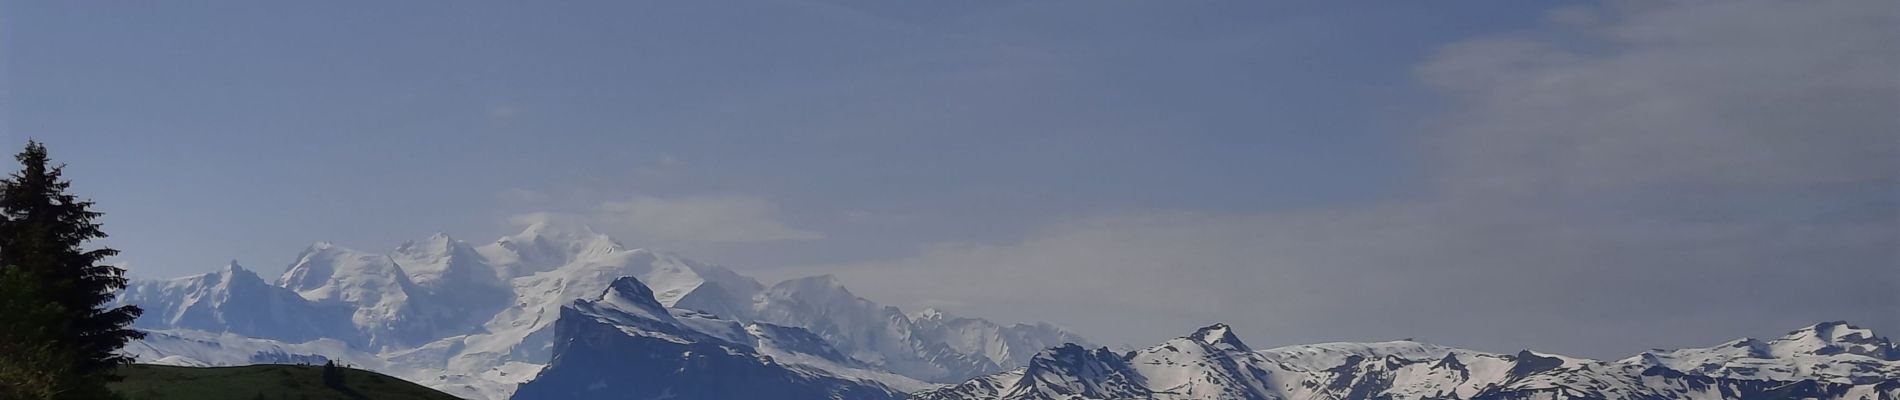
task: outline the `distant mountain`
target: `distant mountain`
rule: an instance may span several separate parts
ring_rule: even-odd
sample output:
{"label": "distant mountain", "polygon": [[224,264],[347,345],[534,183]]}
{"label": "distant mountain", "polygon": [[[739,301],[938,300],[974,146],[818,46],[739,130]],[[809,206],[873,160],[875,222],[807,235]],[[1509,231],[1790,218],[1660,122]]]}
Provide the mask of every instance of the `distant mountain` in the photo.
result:
{"label": "distant mountain", "polygon": [[1705,376],[1748,379],[1791,380],[1815,380],[1840,383],[1875,383],[1900,377],[1900,350],[1889,339],[1875,335],[1871,330],[1854,327],[1844,322],[1829,322],[1793,331],[1781,338],[1767,341],[1745,338],[1706,348],[1646,352],[1621,361],[1628,364],[1663,367]]}
{"label": "distant mountain", "polygon": [[904,394],[874,381],[847,379],[822,370],[780,363],[753,350],[751,332],[773,332],[771,340],[790,338],[794,347],[821,357],[838,354],[821,342],[800,339],[815,337],[794,328],[743,330],[736,322],[688,324],[654,299],[654,292],[633,278],[617,279],[597,300],[579,300],[562,308],[556,330],[553,360],[532,380],[521,385],[512,399],[641,399],[664,398],[707,399],[901,399]]}
{"label": "distant mountain", "polygon": [[1225,325],[1210,326],[1150,348],[1126,352],[1091,347],[1079,336],[1049,324],[1001,324],[930,309],[909,313],[858,297],[831,276],[796,278],[768,286],[734,271],[660,251],[630,248],[585,227],[538,224],[483,246],[473,246],[442,234],[403,243],[388,253],[364,252],[321,242],[306,249],[274,283],[233,262],[219,271],[169,280],[132,282],[119,299],[148,310],[134,325],[151,334],[122,351],[142,362],[190,366],[341,362],[399,377],[458,396],[475,399],[618,398],[626,397],[886,399],[907,396],[920,399],[1557,399],[1900,399],[1900,352],[1890,340],[1842,322],[1820,323],[1771,340],[1740,339],[1709,348],[1650,351],[1612,362],[1533,352],[1495,354],[1412,342],[1336,343],[1253,350]]}
{"label": "distant mountain", "polygon": [[423,240],[405,242],[389,254],[391,260],[404,270],[412,284],[426,299],[419,324],[430,327],[425,341],[451,335],[478,332],[472,327],[478,327],[506,307],[514,296],[505,278],[474,248],[443,233],[437,233]]}
{"label": "distant mountain", "polygon": [[441,328],[430,324],[431,320],[424,317],[429,300],[421,288],[414,284],[409,275],[387,255],[355,251],[323,242],[308,247],[279,279],[278,284],[313,302],[323,304],[348,304],[353,311],[349,321],[363,338],[362,347],[374,350],[412,345],[422,341]]}
{"label": "distant mountain", "polygon": [[[352,357],[369,354],[376,360],[357,363],[460,396],[481,399],[503,399],[552,361],[565,308],[578,300],[598,298],[617,278],[632,277],[651,289],[653,299],[688,324],[717,323],[745,337],[715,335],[752,348],[757,352],[805,368],[912,391],[1023,366],[1037,349],[1068,342],[1084,342],[1079,336],[1048,324],[999,324],[975,318],[958,318],[933,310],[912,315],[859,298],[828,276],[794,279],[769,287],[726,268],[697,262],[666,252],[630,248],[584,226],[541,223],[480,247],[440,234],[407,242],[386,253],[359,251],[323,242],[310,246],[272,283],[235,264],[217,272],[165,281],[133,281],[119,301],[143,306],[149,311],[134,326],[162,333],[127,350],[141,361],[185,365],[228,365],[246,362],[259,347],[283,348],[287,357]],[[304,346],[318,340],[342,345]],[[830,353],[812,352],[821,343]]]}
{"label": "distant mountain", "polygon": [[[951,381],[1003,370],[996,360],[990,360],[980,347],[967,352],[957,352],[948,342],[932,340],[923,327],[896,308],[881,306],[852,294],[829,275],[784,281],[767,289],[758,298],[755,315],[757,319],[782,325],[805,327],[851,356],[907,376],[936,381]],[[1051,337],[1066,337],[1067,332],[1049,332]],[[1040,347],[1044,341],[1024,344]]]}
{"label": "distant mountain", "polygon": [[1509,356],[1404,341],[1377,343],[1331,343],[1254,351],[1241,342],[1226,325],[1214,325],[1152,347],[1127,353],[1068,345],[1041,351],[1023,369],[974,379],[961,384],[914,394],[914,398],[931,400],[976,399],[1562,399],[1900,399],[1900,377],[1890,341],[1844,323],[1825,323],[1790,333],[1787,337],[1765,342],[1744,340],[1716,347],[1644,354],[1627,360],[1607,362],[1524,351]]}
{"label": "distant mountain", "polygon": [[1048,323],[1002,325],[984,319],[957,316],[935,308],[908,315],[919,342],[932,344],[941,343],[943,347],[931,347],[940,355],[928,358],[978,356],[983,360],[982,367],[965,371],[957,371],[950,376],[963,376],[997,372],[1025,364],[1040,350],[1067,344],[1088,344],[1085,338]]}
{"label": "distant mountain", "polygon": [[254,273],[233,262],[218,271],[163,281],[132,281],[120,295],[118,302],[141,305],[145,312],[133,325],[142,328],[192,328],[298,342],[327,338],[352,343],[364,343],[362,334],[350,324],[351,307],[346,304],[312,302],[291,290],[265,282]]}

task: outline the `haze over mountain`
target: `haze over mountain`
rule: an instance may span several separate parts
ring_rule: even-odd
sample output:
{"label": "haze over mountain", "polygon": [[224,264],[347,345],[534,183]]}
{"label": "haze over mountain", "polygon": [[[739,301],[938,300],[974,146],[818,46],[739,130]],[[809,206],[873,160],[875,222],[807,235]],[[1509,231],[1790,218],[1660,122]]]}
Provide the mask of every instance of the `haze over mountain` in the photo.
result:
{"label": "haze over mountain", "polygon": [[[429,257],[404,259],[448,261],[449,268],[421,267],[412,277],[394,257],[368,255],[318,243],[285,273],[284,286],[301,277],[326,277],[304,292],[267,284],[234,263],[221,272],[164,281],[135,282],[124,297],[161,311],[139,325],[159,329],[124,351],[143,362],[196,366],[339,361],[409,379],[458,395],[485,399],[756,398],[811,399],[1368,399],[1521,399],[1581,397],[1603,399],[1890,399],[1900,395],[1900,346],[1874,332],[1842,322],[1820,323],[1771,340],[1740,339],[1710,347],[1651,351],[1611,362],[1529,351],[1499,354],[1415,342],[1331,343],[1253,350],[1226,324],[1216,324],[1161,344],[1124,353],[1082,345],[1074,335],[1046,325],[1000,325],[930,309],[908,315],[854,296],[829,277],[795,278],[766,289],[742,276],[663,253],[625,249],[608,237],[582,229],[539,225],[478,250],[434,254],[494,255],[460,262]],[[538,271],[508,280],[517,298],[476,331],[438,330],[427,316],[467,314],[428,295],[406,296],[419,276],[450,275],[456,264],[498,274]],[[311,318],[260,318],[285,311],[351,310],[355,313],[310,313]],[[312,339],[286,327],[317,327],[338,336]],[[688,307],[698,303],[734,311],[726,316]],[[755,294],[745,303],[724,289],[728,285]],[[414,243],[401,246],[399,253],[414,255]],[[435,240],[452,250],[459,242]]]}
{"label": "haze over mountain", "polygon": [[908,313],[856,296],[830,275],[791,279],[768,286],[727,269],[663,252],[630,248],[585,226],[541,223],[477,248],[442,233],[400,245],[389,253],[368,253],[321,242],[307,248],[274,284],[233,262],[216,272],[168,280],[134,281],[119,300],[152,310],[134,324],[151,334],[123,350],[140,362],[192,366],[340,362],[400,377],[449,393],[476,399],[763,398],[806,399],[1367,399],[1519,399],[1573,396],[1608,399],[1886,399],[1900,396],[1900,347],[1872,331],[1840,322],[1819,323],[1772,340],[1740,339],[1710,347],[1650,351],[1611,362],[1529,351],[1501,354],[1414,342],[1332,343],[1253,350],[1226,324],[1212,325],[1158,345],[1126,352],[1090,347],[1080,336],[1049,324],[1001,324],[930,309]]}
{"label": "haze over mountain", "polygon": [[[599,337],[625,345],[581,350],[593,355],[624,354],[643,357],[718,349],[735,355],[700,373],[718,374],[740,369],[768,375],[771,382],[788,379],[851,393],[883,393],[888,396],[1020,367],[1040,348],[1084,341],[1080,336],[1049,324],[1001,324],[929,310],[912,316],[854,295],[829,276],[792,279],[768,287],[724,267],[699,263],[670,253],[630,248],[585,226],[541,223],[477,248],[442,233],[402,244],[390,253],[369,253],[320,242],[311,246],[272,284],[234,262],[217,272],[172,279],[133,281],[119,300],[151,310],[133,326],[152,330],[151,337],[125,350],[142,361],[180,365],[218,365],[335,360],[401,377],[460,396],[487,399],[509,398],[519,385],[546,374],[553,383],[586,363],[580,355],[558,356],[582,337]],[[534,393],[568,393],[576,388],[541,382]]]}

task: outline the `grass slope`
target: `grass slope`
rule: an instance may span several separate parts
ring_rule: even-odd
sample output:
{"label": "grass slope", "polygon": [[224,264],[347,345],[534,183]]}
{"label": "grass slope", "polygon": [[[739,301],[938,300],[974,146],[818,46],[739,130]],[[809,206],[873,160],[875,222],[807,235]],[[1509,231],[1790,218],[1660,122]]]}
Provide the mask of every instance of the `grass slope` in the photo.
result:
{"label": "grass slope", "polygon": [[271,400],[355,400],[359,399],[394,400],[454,400],[458,398],[404,380],[365,370],[345,369],[343,389],[326,387],[322,381],[322,366],[296,365],[260,365],[225,367],[186,367],[137,364],[121,368],[118,373],[126,378],[109,386],[128,400],[168,400],[172,399],[213,400],[223,399],[242,400],[266,399]]}

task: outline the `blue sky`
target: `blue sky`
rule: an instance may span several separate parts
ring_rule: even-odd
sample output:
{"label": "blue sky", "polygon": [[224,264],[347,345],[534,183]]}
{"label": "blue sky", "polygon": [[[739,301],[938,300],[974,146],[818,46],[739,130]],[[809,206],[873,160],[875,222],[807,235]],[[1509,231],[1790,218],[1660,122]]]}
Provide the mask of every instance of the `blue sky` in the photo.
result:
{"label": "blue sky", "polygon": [[[1284,9],[1237,3],[1190,9],[1137,4],[952,7],[912,11],[878,3],[636,4],[609,2],[565,8],[500,3],[408,9],[245,3],[95,7],[46,3],[9,5],[10,136],[49,140],[100,199],[137,198],[112,204],[110,222],[139,270],[163,277],[204,270],[232,258],[270,268],[317,238],[373,248],[440,229],[484,239],[503,233],[498,217],[551,205],[511,203],[497,193],[599,191],[561,200],[588,205],[605,196],[754,196],[778,203],[786,219],[824,229],[836,242],[770,250],[770,257],[706,254],[700,257],[757,265],[789,250],[814,260],[851,261],[871,247],[892,255],[925,240],[1004,240],[1035,223],[1087,210],[1130,208],[1254,208],[1359,200],[1404,192],[1406,154],[1393,143],[1411,123],[1409,68],[1433,45],[1476,32],[1475,21],[1499,30],[1523,29],[1536,10]],[[888,226],[859,230],[839,217],[874,213],[932,219],[893,237]],[[664,164],[675,166],[663,180],[637,172]]]}
{"label": "blue sky", "polygon": [[[269,276],[314,240],[377,251],[440,230],[479,244],[546,217],[587,222],[636,246],[663,247],[772,278],[831,272],[874,301],[1014,320],[1053,320],[1113,342],[1144,343],[1223,318],[1265,344],[1420,337],[1502,351],[1526,347],[1609,356],[1655,346],[1709,344],[1738,335],[1767,335],[1831,318],[1896,330],[1895,297],[1869,291],[1900,283],[1895,180],[1895,87],[1878,73],[1896,58],[1874,44],[1892,35],[1894,8],[1872,2],[1778,10],[1771,3],[1722,6],[1493,2],[1357,5],[1248,2],[762,2],[426,3],[194,2],[98,5],[68,2],[10,2],[0,7],[0,58],[4,58],[4,138],[45,140],[84,196],[96,199],[123,260],[138,277],[161,278],[208,271],[233,258]],[[1499,302],[1496,298],[1435,295],[1503,287],[1492,296],[1537,296],[1539,285],[1565,285],[1561,300]],[[1710,303],[1719,289],[1776,292],[1776,298],[1662,308],[1654,304]],[[1462,328],[1492,319],[1525,324],[1522,333]],[[1785,283],[1796,270],[1829,276],[1808,284]],[[1152,316],[1154,327],[1122,328],[1128,315]]]}

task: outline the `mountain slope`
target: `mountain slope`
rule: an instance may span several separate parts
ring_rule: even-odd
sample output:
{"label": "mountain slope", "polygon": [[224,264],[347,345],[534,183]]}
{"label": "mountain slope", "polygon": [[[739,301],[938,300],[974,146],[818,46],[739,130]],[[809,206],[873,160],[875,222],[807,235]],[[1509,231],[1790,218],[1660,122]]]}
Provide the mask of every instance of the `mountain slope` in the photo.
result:
{"label": "mountain slope", "polygon": [[204,368],[155,365],[129,365],[116,370],[125,379],[108,384],[112,390],[131,400],[157,399],[232,400],[247,400],[261,398],[307,399],[454,400],[458,398],[403,380],[366,370],[344,368],[341,388],[324,385],[321,366],[307,365],[262,365]]}
{"label": "mountain slope", "polygon": [[763,323],[753,323],[745,326],[745,330],[753,339],[754,350],[779,362],[815,368],[840,377],[855,380],[876,382],[903,392],[912,392],[936,388],[942,386],[884,370],[843,355],[822,338],[802,328],[780,326]]}
{"label": "mountain slope", "polygon": [[279,285],[313,302],[345,303],[352,306],[351,323],[366,337],[365,348],[375,349],[386,346],[402,346],[421,342],[436,330],[423,315],[419,304],[422,292],[395,261],[387,255],[356,251],[320,241],[304,251],[279,279]]}
{"label": "mountain slope", "polygon": [[581,300],[563,308],[556,328],[554,357],[545,370],[515,391],[513,399],[742,398],[811,399],[902,399],[902,394],[879,384],[840,378],[819,370],[783,364],[757,353],[747,345],[732,342],[695,330],[674,317],[653,297],[654,293],[634,278],[622,278],[615,281],[597,300]]}
{"label": "mountain slope", "polygon": [[507,305],[512,293],[495,268],[471,246],[444,233],[438,233],[422,240],[405,242],[389,254],[390,259],[406,273],[409,279],[426,299],[417,304],[424,324],[437,328],[428,338],[473,332],[466,327],[478,326]]}
{"label": "mountain slope", "polygon": [[998,324],[985,319],[961,317],[936,309],[926,309],[907,316],[914,326],[912,330],[923,343],[940,343],[954,354],[971,356],[982,359],[984,368],[957,373],[952,376],[963,377],[999,372],[1004,369],[1025,365],[1029,359],[1042,349],[1073,343],[1087,345],[1087,341],[1078,335],[1048,323],[1026,324]]}
{"label": "mountain slope", "polygon": [[132,281],[116,300],[121,304],[138,304],[146,311],[135,323],[134,327],[159,329],[177,328],[222,331],[257,337],[267,337],[299,342],[321,338],[332,338],[349,342],[358,342],[361,336],[349,323],[351,308],[338,304],[321,304],[307,300],[296,292],[269,284],[234,261],[216,272],[162,281]]}
{"label": "mountain slope", "polygon": [[1658,366],[1705,376],[1747,379],[1790,380],[1812,379],[1841,383],[1871,383],[1900,376],[1900,349],[1886,338],[1877,336],[1870,330],[1855,327],[1844,322],[1829,322],[1790,332],[1784,337],[1767,341],[1745,338],[1706,348],[1646,352],[1621,362],[1646,366]]}
{"label": "mountain slope", "polygon": [[386,362],[374,354],[358,350],[344,342],[331,339],[321,339],[298,343],[287,343],[275,340],[254,338],[228,333],[217,333],[191,330],[176,329],[172,330],[144,330],[146,338],[128,343],[120,352],[146,363],[180,366],[231,366],[255,364],[321,364],[326,361],[335,361],[363,368],[384,371],[389,368]]}
{"label": "mountain slope", "polygon": [[832,276],[824,275],[783,281],[761,292],[753,303],[754,319],[779,325],[805,327],[851,357],[881,368],[926,381],[953,382],[976,376],[999,372],[1024,365],[1035,349],[1066,343],[1087,343],[1079,336],[1048,324],[1006,326],[979,319],[950,317],[940,312],[919,313],[916,319],[894,307],[883,306],[853,294]]}
{"label": "mountain slope", "polygon": [[[422,383],[437,387],[460,386],[450,392],[473,397],[501,398],[551,359],[554,343],[554,331],[563,307],[574,301],[598,296],[616,278],[629,277],[654,281],[675,299],[712,280],[704,277],[729,274],[724,268],[691,263],[673,255],[640,249],[624,249],[602,237],[590,239],[594,246],[580,246],[586,253],[560,257],[569,264],[509,280],[511,303],[495,313],[472,334],[451,336],[415,348],[390,352],[391,360],[412,369],[446,371],[420,379]],[[539,243],[549,245],[544,237]],[[550,256],[543,254],[529,258]]]}

